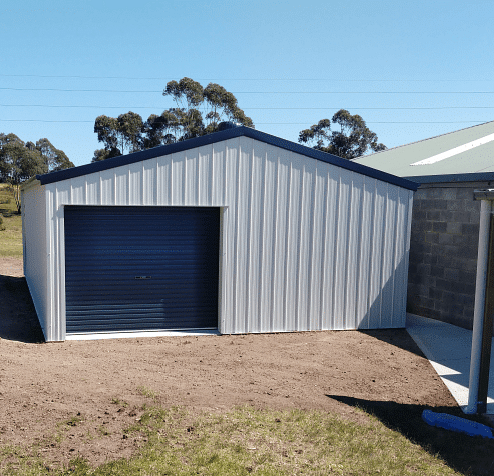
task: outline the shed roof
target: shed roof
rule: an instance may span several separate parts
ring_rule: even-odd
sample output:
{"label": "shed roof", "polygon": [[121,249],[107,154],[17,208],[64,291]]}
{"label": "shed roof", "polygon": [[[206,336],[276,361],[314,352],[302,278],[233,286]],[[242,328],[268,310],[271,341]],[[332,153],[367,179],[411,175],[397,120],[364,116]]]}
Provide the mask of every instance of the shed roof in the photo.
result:
{"label": "shed roof", "polygon": [[423,183],[430,182],[452,182],[494,180],[494,121],[397,147],[355,159],[358,164],[374,167],[382,171]]}
{"label": "shed roof", "polygon": [[244,136],[287,150],[349,170],[411,190],[417,190],[419,184],[367,166],[320,151],[247,127],[241,126],[168,145],[161,146],[130,154],[113,158],[98,162],[36,176],[42,185],[77,177],[158,157],[228,140],[234,138]]}

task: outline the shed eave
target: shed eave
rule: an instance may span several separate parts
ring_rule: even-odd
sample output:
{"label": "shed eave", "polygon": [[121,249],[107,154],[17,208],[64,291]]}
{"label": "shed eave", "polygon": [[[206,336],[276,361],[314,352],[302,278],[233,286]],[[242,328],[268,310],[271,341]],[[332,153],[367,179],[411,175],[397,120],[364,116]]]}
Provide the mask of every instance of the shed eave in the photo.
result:
{"label": "shed eave", "polygon": [[292,142],[248,127],[242,126],[171,144],[157,147],[81,166],[36,176],[42,185],[77,177],[146,160],[216,143],[243,136],[251,138],[270,145],[294,152],[307,157],[318,160],[386,182],[410,190],[416,191],[419,185],[412,181],[392,175],[358,163],[353,161],[341,158],[334,155]]}
{"label": "shed eave", "polygon": [[420,184],[439,183],[455,183],[478,182],[485,182],[494,181],[494,172],[483,172],[479,173],[451,174],[438,175],[418,176],[411,176],[403,177],[409,180]]}

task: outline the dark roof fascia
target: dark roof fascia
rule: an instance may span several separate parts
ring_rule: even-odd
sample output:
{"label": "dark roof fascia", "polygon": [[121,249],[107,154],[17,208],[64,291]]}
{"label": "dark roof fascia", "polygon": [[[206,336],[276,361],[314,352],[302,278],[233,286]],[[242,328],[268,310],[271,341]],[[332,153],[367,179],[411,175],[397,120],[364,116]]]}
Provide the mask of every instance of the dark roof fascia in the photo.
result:
{"label": "dark roof fascia", "polygon": [[485,190],[474,190],[474,200],[494,200],[494,189],[487,189]]}
{"label": "dark roof fascia", "polygon": [[439,175],[421,176],[411,176],[405,177],[406,179],[417,182],[422,184],[439,183],[452,183],[475,182],[485,182],[494,181],[494,172],[485,172],[481,173],[476,173],[454,174]]}
{"label": "dark roof fascia", "polygon": [[241,126],[176,143],[157,147],[134,153],[59,171],[35,176],[43,185],[77,177],[150,159],[212,144],[243,136],[247,137],[290,151],[349,170],[414,191],[418,189],[419,184],[412,181],[389,174],[328,153],[316,150],[245,126]]}

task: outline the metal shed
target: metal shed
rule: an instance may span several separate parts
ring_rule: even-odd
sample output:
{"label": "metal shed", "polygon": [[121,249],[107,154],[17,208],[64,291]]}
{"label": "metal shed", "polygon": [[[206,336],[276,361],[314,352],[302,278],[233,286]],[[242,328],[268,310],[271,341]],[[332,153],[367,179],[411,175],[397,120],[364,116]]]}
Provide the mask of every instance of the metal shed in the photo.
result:
{"label": "metal shed", "polygon": [[213,328],[224,334],[344,329],[404,327],[412,201],[416,183],[245,127],[238,127],[210,135],[36,177],[22,187],[24,271],[46,341],[59,341],[71,337],[92,334]]}

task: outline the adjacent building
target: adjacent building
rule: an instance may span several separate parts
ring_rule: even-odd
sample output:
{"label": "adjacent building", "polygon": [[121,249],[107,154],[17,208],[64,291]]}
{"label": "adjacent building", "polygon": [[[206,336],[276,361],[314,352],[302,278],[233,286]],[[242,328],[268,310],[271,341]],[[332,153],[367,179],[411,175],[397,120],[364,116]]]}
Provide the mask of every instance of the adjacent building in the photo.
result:
{"label": "adjacent building", "polygon": [[480,201],[474,201],[474,190],[492,188],[494,184],[494,121],[464,129],[366,156],[355,160],[359,164],[369,166],[420,183],[420,187],[415,195],[412,220],[407,311],[426,317],[438,319],[452,324],[471,329],[473,324],[479,233]]}

